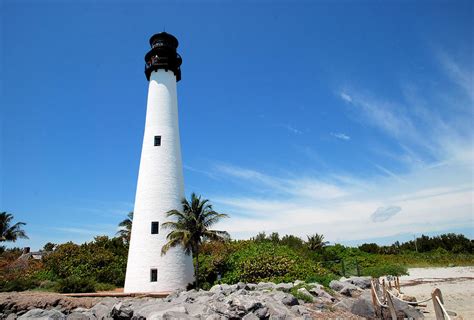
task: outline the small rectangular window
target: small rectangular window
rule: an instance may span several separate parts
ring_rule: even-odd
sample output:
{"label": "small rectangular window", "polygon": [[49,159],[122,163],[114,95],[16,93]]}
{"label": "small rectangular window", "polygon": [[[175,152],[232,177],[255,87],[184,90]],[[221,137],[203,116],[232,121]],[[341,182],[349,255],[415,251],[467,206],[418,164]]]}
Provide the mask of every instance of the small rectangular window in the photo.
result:
{"label": "small rectangular window", "polygon": [[157,269],[151,269],[150,272],[150,282],[157,282],[157,275],[158,277]]}
{"label": "small rectangular window", "polygon": [[158,234],[159,232],[159,222],[152,222],[151,225],[151,234]]}
{"label": "small rectangular window", "polygon": [[161,136],[155,136],[154,139],[154,146],[160,146],[161,144]]}

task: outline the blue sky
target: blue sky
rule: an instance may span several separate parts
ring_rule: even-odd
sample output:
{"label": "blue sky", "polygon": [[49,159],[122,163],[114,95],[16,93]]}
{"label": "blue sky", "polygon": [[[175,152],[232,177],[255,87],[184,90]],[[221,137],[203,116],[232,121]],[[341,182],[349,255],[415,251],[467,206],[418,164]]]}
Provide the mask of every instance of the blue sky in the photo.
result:
{"label": "blue sky", "polygon": [[1,37],[1,125],[0,210],[13,213],[17,220],[26,222],[30,239],[19,241],[15,245],[39,248],[46,242],[87,241],[99,234],[114,235],[118,224],[133,207],[144,124],[148,83],[143,72],[143,57],[149,48],[148,39],[154,33],[165,30],[179,38],[183,77],[177,86],[186,193],[194,191],[212,200],[216,209],[232,216],[217,227],[228,229],[234,238],[244,238],[262,231],[302,235],[322,232],[330,242],[355,243],[366,240],[384,241],[449,231],[463,232],[472,237],[473,224],[474,96],[473,74],[474,4],[467,1],[381,1],[204,2],[20,1],[3,0],[0,5]]}

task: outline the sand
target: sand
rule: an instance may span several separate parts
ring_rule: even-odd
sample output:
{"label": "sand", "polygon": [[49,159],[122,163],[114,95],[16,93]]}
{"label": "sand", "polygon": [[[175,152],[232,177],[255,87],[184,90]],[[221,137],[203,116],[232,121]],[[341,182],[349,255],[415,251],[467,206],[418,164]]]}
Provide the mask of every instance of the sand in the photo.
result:
{"label": "sand", "polygon": [[[430,297],[432,292],[436,287],[441,290],[444,300],[444,305],[448,311],[453,311],[458,315],[450,317],[453,319],[474,319],[474,267],[469,267],[430,268],[413,268],[409,269],[410,276],[404,276],[400,278],[402,292],[411,296],[415,296],[418,302]],[[435,317],[432,300],[427,303],[425,319],[435,319]]]}

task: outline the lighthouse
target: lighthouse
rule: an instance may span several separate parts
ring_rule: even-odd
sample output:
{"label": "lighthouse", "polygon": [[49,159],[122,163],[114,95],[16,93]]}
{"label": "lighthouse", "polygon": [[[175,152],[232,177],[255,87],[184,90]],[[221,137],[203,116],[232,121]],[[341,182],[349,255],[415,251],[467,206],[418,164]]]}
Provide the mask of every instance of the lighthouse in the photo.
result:
{"label": "lighthouse", "polygon": [[181,247],[172,248],[165,255],[161,256],[161,250],[166,242],[167,231],[161,228],[162,223],[171,220],[165,216],[168,211],[175,209],[182,211],[181,201],[184,196],[184,187],[178,118],[177,89],[177,83],[181,78],[181,67],[182,59],[177,52],[178,40],[172,35],[165,32],[161,32],[152,36],[149,42],[152,49],[145,54],[145,74],[149,83],[145,127],[136,193],[124,291],[128,293],[139,292],[165,292],[183,288],[193,281],[193,266],[192,257],[186,254]]}

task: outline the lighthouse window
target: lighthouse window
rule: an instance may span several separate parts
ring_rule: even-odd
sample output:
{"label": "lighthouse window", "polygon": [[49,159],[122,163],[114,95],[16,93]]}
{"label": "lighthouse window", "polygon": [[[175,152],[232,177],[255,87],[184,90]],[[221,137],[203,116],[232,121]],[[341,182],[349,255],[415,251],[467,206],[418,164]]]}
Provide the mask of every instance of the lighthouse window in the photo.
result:
{"label": "lighthouse window", "polygon": [[151,234],[158,234],[159,232],[159,222],[152,222],[151,225]]}
{"label": "lighthouse window", "polygon": [[150,272],[150,282],[157,282],[158,270],[156,269],[151,269]]}
{"label": "lighthouse window", "polygon": [[161,144],[161,136],[155,136],[154,139],[154,146],[160,146]]}

